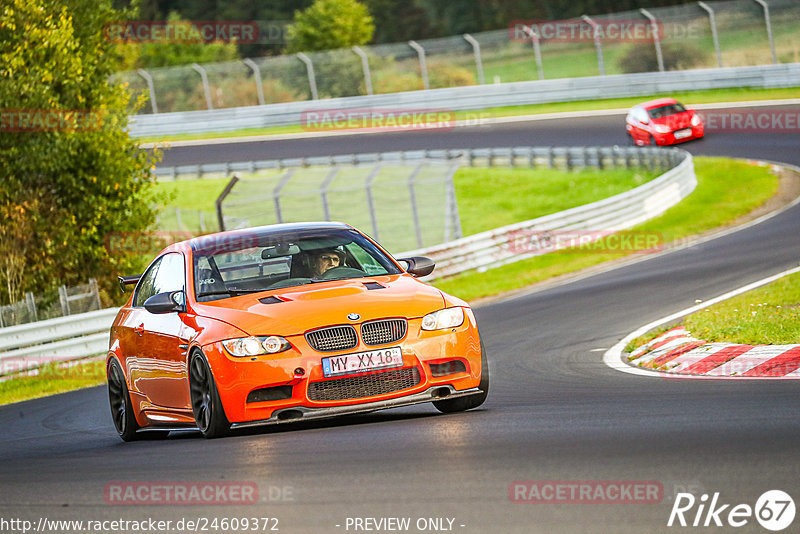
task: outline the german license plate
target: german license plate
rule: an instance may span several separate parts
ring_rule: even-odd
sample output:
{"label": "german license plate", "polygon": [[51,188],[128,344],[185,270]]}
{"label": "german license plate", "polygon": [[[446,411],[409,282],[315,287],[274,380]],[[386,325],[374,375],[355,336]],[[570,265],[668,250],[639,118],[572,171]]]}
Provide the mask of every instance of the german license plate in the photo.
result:
{"label": "german license plate", "polygon": [[690,129],[683,129],[675,132],[674,131],[674,136],[676,139],[680,139],[688,137],[692,135],[692,130]]}
{"label": "german license plate", "polygon": [[327,357],[322,359],[323,373],[324,377],[331,377],[346,374],[357,373],[401,366],[403,362],[401,347],[392,347],[390,348],[336,356]]}

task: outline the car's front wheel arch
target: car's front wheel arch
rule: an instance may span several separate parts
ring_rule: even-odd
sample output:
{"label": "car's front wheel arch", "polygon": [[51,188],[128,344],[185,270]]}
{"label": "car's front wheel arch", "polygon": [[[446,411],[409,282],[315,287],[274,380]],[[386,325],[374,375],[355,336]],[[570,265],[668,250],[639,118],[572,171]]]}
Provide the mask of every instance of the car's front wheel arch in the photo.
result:
{"label": "car's front wheel arch", "polygon": [[205,438],[214,438],[226,435],[230,429],[230,423],[226,416],[219,394],[214,376],[208,360],[202,349],[197,348],[190,353],[188,368],[188,372],[191,407],[198,428]]}

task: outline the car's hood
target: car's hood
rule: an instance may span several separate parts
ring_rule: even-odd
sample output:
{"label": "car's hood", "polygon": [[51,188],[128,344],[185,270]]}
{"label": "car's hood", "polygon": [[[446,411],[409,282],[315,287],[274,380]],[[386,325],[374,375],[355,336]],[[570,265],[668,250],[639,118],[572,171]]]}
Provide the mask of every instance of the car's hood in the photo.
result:
{"label": "car's hood", "polygon": [[652,120],[653,124],[663,124],[668,126],[673,130],[690,127],[692,117],[694,114],[692,111],[688,110],[684,112]]}
{"label": "car's hood", "polygon": [[[419,317],[443,307],[445,303],[440,291],[407,275],[393,275],[325,282],[244,295],[193,305],[196,314],[221,320],[233,325],[251,335],[280,335],[285,336],[302,334],[311,329],[329,325],[352,323],[387,317]],[[347,316],[354,313],[360,315],[360,319],[352,322]],[[260,302],[272,296],[279,300],[269,299],[272,303]]]}

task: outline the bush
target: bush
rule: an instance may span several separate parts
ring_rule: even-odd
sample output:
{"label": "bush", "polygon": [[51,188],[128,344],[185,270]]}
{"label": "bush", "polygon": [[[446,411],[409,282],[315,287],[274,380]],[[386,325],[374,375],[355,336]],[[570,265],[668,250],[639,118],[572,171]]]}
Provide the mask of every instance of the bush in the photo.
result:
{"label": "bush", "polygon": [[[629,46],[617,62],[622,73],[655,72],[659,70],[655,47],[651,42]],[[694,45],[684,43],[678,44],[662,44],[661,48],[665,70],[678,70],[687,69],[705,61],[708,53]]]}

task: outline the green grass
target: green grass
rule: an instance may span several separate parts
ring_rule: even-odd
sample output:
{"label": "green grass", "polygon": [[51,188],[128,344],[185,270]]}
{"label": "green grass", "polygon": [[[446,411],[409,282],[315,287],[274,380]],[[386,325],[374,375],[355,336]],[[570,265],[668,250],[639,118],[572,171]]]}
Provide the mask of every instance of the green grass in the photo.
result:
{"label": "green grass", "polygon": [[684,323],[693,336],[703,340],[747,344],[793,344],[800,343],[800,272],[785,277],[770,284],[716,304],[703,311],[697,312],[687,317]]}
{"label": "green grass", "polygon": [[[752,165],[745,162],[721,158],[697,157],[695,163],[698,185],[692,194],[659,217],[636,227],[632,230],[646,232],[657,232],[667,243],[722,226],[755,209],[776,193],[779,179],[765,167]],[[521,288],[557,276],[574,272],[610,260],[628,256],[630,252],[594,252],[589,250],[569,249],[527,259],[484,272],[472,271],[446,279],[434,281],[434,285],[447,292],[468,300],[484,297]]]}
{"label": "green grass", "polygon": [[[575,102],[562,102],[542,104],[504,107],[470,111],[456,111],[454,115],[456,120],[527,115],[576,111],[584,111],[623,108],[627,108],[652,98],[667,94],[661,93],[639,97],[604,99]],[[800,97],[800,88],[761,89],[751,88],[735,88],[731,89],[668,93],[688,105],[709,103],[796,98]],[[177,135],[140,138],[139,142],[165,142],[183,140],[222,138],[230,138],[259,135],[275,135],[293,133],[301,133],[307,131],[298,125],[264,128],[255,128],[226,132],[210,132],[199,134],[181,134]]]}
{"label": "green grass", "polygon": [[39,369],[39,374],[32,376],[21,376],[0,381],[0,405],[31,399],[98,385],[105,383],[105,361],[93,361],[67,368],[53,364],[48,364]]}
{"label": "green grass", "polygon": [[540,169],[462,168],[455,175],[456,196],[464,235],[469,235],[507,225],[532,219],[606,198],[636,187],[656,177],[659,173],[647,170],[628,170],[624,169],[604,170],[590,169],[568,172],[552,169]]}

